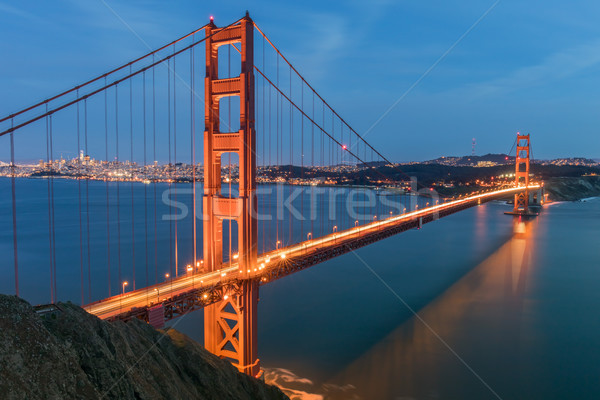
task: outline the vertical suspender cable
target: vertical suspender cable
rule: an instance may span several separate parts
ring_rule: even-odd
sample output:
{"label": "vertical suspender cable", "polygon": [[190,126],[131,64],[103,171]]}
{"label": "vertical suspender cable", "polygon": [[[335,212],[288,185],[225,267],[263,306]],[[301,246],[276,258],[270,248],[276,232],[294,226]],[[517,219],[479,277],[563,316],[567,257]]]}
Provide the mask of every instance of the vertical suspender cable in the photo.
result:
{"label": "vertical suspender cable", "polygon": [[[321,166],[324,172],[326,171],[325,166],[325,138],[324,140],[325,135],[321,135]],[[320,217],[321,224],[320,222],[321,228],[321,235],[319,236],[323,236],[324,229],[325,225],[324,214],[324,205],[327,204],[324,200],[323,202],[323,207],[319,207],[321,210],[321,219]],[[323,102],[322,107],[322,127],[325,127],[325,106]],[[330,204],[329,207],[331,206]]]}
{"label": "vertical suspender cable", "polygon": [[[173,57],[173,134],[174,140],[173,144],[174,154],[174,169],[175,173],[174,192],[174,201],[177,202],[177,145],[176,134],[177,130],[176,117],[177,113],[176,98],[176,57]],[[178,218],[175,218],[175,249],[174,247],[175,255],[174,253],[175,261],[175,275],[178,276]],[[175,45],[173,45],[173,52],[175,52]]]}
{"label": "vertical suspender cable", "polygon": [[121,231],[120,208],[120,176],[122,172],[119,154],[119,146],[118,113],[118,85],[115,86],[115,125],[116,147],[116,163],[119,173],[117,177],[117,241],[118,263],[118,280],[120,286],[122,284],[121,253]]}
{"label": "vertical suspender cable", "polygon": [[149,248],[148,243],[148,212],[147,189],[148,176],[147,163],[147,132],[146,109],[146,73],[145,70],[142,77],[143,83],[143,89],[142,93],[143,99],[143,145],[144,149],[143,156],[144,186],[144,217],[145,239],[145,286],[149,287],[149,274],[148,269],[149,259],[148,252]]}
{"label": "vertical suspender cable", "polygon": [[[314,228],[314,217],[313,213],[314,213],[313,207],[317,205],[313,205],[314,191],[314,185],[311,184],[311,198],[310,207],[311,229],[311,235],[315,235]],[[314,123],[311,123],[311,168],[314,172],[315,165],[314,154]],[[312,98],[312,118],[315,122],[315,110],[314,95],[313,91]]]}
{"label": "vertical suspender cable", "polygon": [[[136,288],[136,271],[135,248],[135,231],[134,198],[134,164],[133,141],[133,87],[132,89],[133,82],[133,78],[129,78],[129,102],[130,136],[130,178],[131,200],[131,215],[132,255],[132,287],[134,291]],[[130,67],[130,75],[131,73],[131,65]]]}
{"label": "vertical suspender cable", "polygon": [[[331,130],[332,137],[329,141],[330,153],[329,151],[330,157],[330,166],[333,168],[335,164],[335,156],[334,149],[335,143],[333,142],[333,138],[335,138],[335,132],[334,115],[332,110],[331,116],[331,120],[332,132]],[[332,226],[330,226],[330,232],[332,232],[335,225],[337,221],[338,217],[337,197],[334,192],[334,200],[333,204],[334,210],[333,218],[334,218],[331,222]]]}
{"label": "vertical suspender cable", "polygon": [[[171,162],[171,95],[170,58],[167,62],[167,79],[168,83],[167,87],[168,91],[167,97],[168,119],[168,155],[169,181],[168,185],[170,194],[171,190],[171,184],[173,180],[173,166]],[[169,207],[169,273],[172,278],[173,275],[173,252],[172,229],[172,207]]]}
{"label": "vertical suspender cable", "polygon": [[[304,115],[302,114],[300,115],[301,121],[301,182],[304,183],[304,122]],[[301,217],[300,221],[301,229],[300,241],[304,240],[303,228],[304,214],[304,186],[301,186],[302,189],[300,197],[301,205]],[[304,113],[304,96],[303,91],[304,86],[301,81],[301,103],[302,113]]]}
{"label": "vertical suspender cable", "polygon": [[[265,135],[266,131],[265,112],[265,81],[263,77],[262,82],[262,119],[261,132],[263,148],[262,154],[263,160],[263,175],[266,170]],[[265,252],[266,239],[265,224],[265,220],[263,215],[262,221],[263,244],[262,248],[262,252]],[[263,38],[262,57],[262,61],[263,71],[265,68],[265,42]],[[267,196],[263,195],[263,208],[261,212],[264,216],[264,211],[266,208],[266,197]]]}
{"label": "vertical suspender cable", "polygon": [[[339,164],[342,171],[345,169],[344,158],[344,154],[345,150],[344,148],[345,144],[344,139],[343,128],[342,121],[340,121],[340,143],[342,143],[342,147],[338,147],[337,149]],[[346,216],[346,212],[345,208],[341,205],[340,208],[342,213],[341,218],[341,222],[345,230]]]}
{"label": "vertical suspender cable", "polygon": [[[109,177],[105,175],[106,201],[106,216],[107,238],[107,261],[108,283],[108,297],[112,296],[111,295],[111,263],[110,240],[110,222],[109,218],[110,214],[109,191]],[[105,136],[105,162],[107,163],[106,167],[109,168],[108,145],[108,99],[107,101],[108,94],[106,89],[104,92],[104,114]],[[106,85],[106,77],[105,79],[105,87]]]}
{"label": "vertical suspender cable", "polygon": [[[268,114],[269,122],[269,154],[268,158],[269,170],[271,169],[272,165],[272,114],[271,116],[272,108],[272,90],[270,85],[269,87],[269,116]],[[272,206],[271,208],[272,200],[270,199],[268,200],[269,208],[269,217],[272,218]],[[269,239],[271,237],[271,233],[272,223],[269,223],[268,226],[269,230],[268,235]],[[271,219],[268,220],[271,221]]]}
{"label": "vertical suspender cable", "polygon": [[[79,154],[81,148],[80,139],[80,103],[78,102],[76,107],[77,119],[76,117],[77,140],[77,149],[76,153],[77,157],[77,172],[78,194],[79,227],[80,267],[80,288],[81,304],[83,307],[84,301],[83,272],[83,239],[82,216],[81,173],[81,168],[82,160]],[[77,90],[76,93],[77,98],[79,98],[79,90]]]}
{"label": "vertical suspender cable", "polygon": [[[12,211],[13,233],[13,250],[14,264],[15,286],[15,291],[17,298],[19,295],[19,283],[18,262],[17,239],[17,228],[16,205],[15,166],[14,136],[14,130],[10,134],[11,158],[11,181],[12,203]],[[14,119],[11,119],[11,128],[14,127]]]}
{"label": "vertical suspender cable", "polygon": [[[50,180],[51,196],[51,210],[52,218],[51,216],[52,226],[52,245],[53,267],[53,274],[54,296],[56,301],[58,301],[57,284],[57,270],[56,251],[55,218],[54,195],[54,173],[52,169]],[[54,166],[53,153],[53,131],[52,116],[50,116],[49,123],[50,149],[50,161]]]}
{"label": "vertical suspender cable", "polygon": [[[290,157],[289,161],[290,165],[290,185],[289,189],[291,194],[292,189],[293,169],[293,111],[291,101],[289,107],[289,115],[290,137],[290,153]],[[292,219],[292,207],[290,207],[288,212],[289,226],[289,230],[288,241],[289,245],[293,244],[292,231],[293,220]],[[290,67],[289,76],[290,98],[292,100],[292,78],[291,69]]]}
{"label": "vertical suspender cable", "polygon": [[[52,237],[52,227],[51,202],[50,177],[48,177],[47,182],[47,189],[48,211],[48,227],[49,249],[50,282],[51,303],[55,303],[54,288],[53,284],[54,280],[53,256]],[[48,174],[52,175],[52,166],[50,157],[49,128],[49,121],[50,117],[48,116],[45,118],[46,122],[46,146],[47,158],[46,167],[48,171]],[[48,105],[46,105],[46,112],[48,108]]]}
{"label": "vertical suspender cable", "polygon": [[[276,94],[276,143],[276,158],[278,175],[280,172],[281,165],[279,156],[280,154],[279,146],[280,136],[280,131],[279,127],[280,115],[279,111],[280,109],[280,95],[278,91]],[[279,239],[279,208],[281,206],[278,200],[276,203],[277,210],[276,211],[276,248],[278,247]],[[276,54],[276,75],[277,87],[279,87],[279,59]],[[275,184],[279,186],[279,183]],[[279,191],[276,192],[279,193]]]}
{"label": "vertical suspender cable", "polygon": [[[86,227],[87,249],[87,253],[88,295],[88,303],[90,303],[92,298],[91,279],[91,264],[90,241],[91,243],[90,234],[90,222],[89,199],[89,175],[86,174],[86,181],[85,179],[86,187]],[[84,101],[84,124],[85,146],[85,151],[86,155],[89,155],[88,141],[88,137],[87,98]]]}
{"label": "vertical suspender cable", "polygon": [[[158,282],[158,256],[157,229],[157,179],[157,172],[155,165],[153,168],[153,183],[154,205],[154,255],[155,277],[155,284],[159,283]],[[156,106],[155,83],[155,66],[152,69],[152,103],[153,125],[153,163],[157,162],[156,151]],[[155,58],[153,55],[153,63]]]}
{"label": "vertical suspender cable", "polygon": [[[196,174],[195,151],[195,49],[193,46],[190,52],[190,70],[191,88],[190,92],[191,124],[191,155],[192,177],[192,230],[193,252],[193,271],[196,271],[197,263],[197,249],[196,226]],[[192,43],[194,40],[194,36],[192,36]]]}

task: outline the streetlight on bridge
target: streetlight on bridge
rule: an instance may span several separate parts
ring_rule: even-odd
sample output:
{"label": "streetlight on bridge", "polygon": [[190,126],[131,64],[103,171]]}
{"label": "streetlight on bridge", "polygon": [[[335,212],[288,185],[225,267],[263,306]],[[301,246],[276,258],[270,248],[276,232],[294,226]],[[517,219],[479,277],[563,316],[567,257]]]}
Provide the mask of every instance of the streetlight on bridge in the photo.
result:
{"label": "streetlight on bridge", "polygon": [[125,286],[129,284],[127,283],[129,282],[125,281],[122,284],[122,295],[121,295],[119,300],[120,306],[120,313],[122,310],[122,298],[124,294]]}

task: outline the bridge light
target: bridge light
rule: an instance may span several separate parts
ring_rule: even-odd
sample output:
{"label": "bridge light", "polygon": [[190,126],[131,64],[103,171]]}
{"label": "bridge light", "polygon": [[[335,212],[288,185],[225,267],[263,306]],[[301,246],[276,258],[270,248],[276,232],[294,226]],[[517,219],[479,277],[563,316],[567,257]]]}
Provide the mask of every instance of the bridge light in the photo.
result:
{"label": "bridge light", "polygon": [[239,253],[237,253],[233,255],[233,259],[238,259],[239,257]]}
{"label": "bridge light", "polygon": [[286,257],[286,255],[285,254],[281,254],[281,259],[285,259]]}
{"label": "bridge light", "polygon": [[312,232],[308,232],[310,233],[307,233],[307,240],[311,240],[312,238]]}
{"label": "bridge light", "polygon": [[266,263],[270,262],[270,258],[268,256],[265,260],[265,264]]}
{"label": "bridge light", "polygon": [[214,20],[214,16],[211,15],[210,17],[210,21],[213,22]]}
{"label": "bridge light", "polygon": [[205,299],[209,296],[206,294],[204,294],[203,297]]}
{"label": "bridge light", "polygon": [[225,300],[226,300],[230,297],[228,295],[224,295],[223,298]]}
{"label": "bridge light", "polygon": [[224,271],[221,275],[222,277],[226,276],[226,274]]}
{"label": "bridge light", "polygon": [[187,271],[190,272],[193,270],[192,266],[190,265],[187,266]]}
{"label": "bridge light", "polygon": [[337,232],[338,227],[337,226],[336,224],[333,228],[333,233]]}
{"label": "bridge light", "polygon": [[359,223],[359,221],[357,220],[355,220],[355,227],[357,227]]}
{"label": "bridge light", "polygon": [[347,146],[346,145],[342,145],[342,149],[345,150],[347,149]]}

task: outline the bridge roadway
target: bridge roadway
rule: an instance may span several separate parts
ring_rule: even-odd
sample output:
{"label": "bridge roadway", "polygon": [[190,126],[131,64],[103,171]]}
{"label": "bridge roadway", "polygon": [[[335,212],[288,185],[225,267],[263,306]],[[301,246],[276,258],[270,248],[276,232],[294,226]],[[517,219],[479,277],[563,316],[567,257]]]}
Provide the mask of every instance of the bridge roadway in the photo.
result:
{"label": "bridge roadway", "polygon": [[[419,228],[424,224],[482,203],[507,197],[525,189],[525,187],[513,187],[479,194],[383,219],[276,250],[262,254],[258,258],[256,268],[249,272],[249,279],[255,279],[264,284],[385,238],[410,229]],[[188,273],[161,283],[91,303],[83,307],[89,312],[103,319],[130,319],[135,317],[148,320],[148,310],[162,304],[165,320],[171,319],[190,311],[210,304],[239,293],[241,280],[235,276],[240,272],[237,263],[225,263],[222,269],[206,273]],[[530,190],[538,190],[541,185],[529,185]]]}

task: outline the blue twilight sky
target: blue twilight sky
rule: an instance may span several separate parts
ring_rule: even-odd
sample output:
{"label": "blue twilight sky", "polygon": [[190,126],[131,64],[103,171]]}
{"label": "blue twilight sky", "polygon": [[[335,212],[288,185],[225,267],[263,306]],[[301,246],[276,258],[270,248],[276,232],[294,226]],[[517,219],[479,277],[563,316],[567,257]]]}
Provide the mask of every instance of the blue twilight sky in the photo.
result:
{"label": "blue twilight sky", "polygon": [[225,25],[240,17],[248,9],[252,17],[307,79],[358,132],[366,132],[394,102],[399,102],[367,135],[367,139],[392,160],[401,161],[430,159],[443,155],[470,154],[472,137],[477,139],[477,154],[509,151],[516,131],[531,133],[535,158],[551,158],[569,156],[600,157],[600,3],[587,1],[501,1],[404,97],[400,97],[493,5],[495,1],[314,1],[215,1],[59,0],[53,1],[31,0],[26,2],[0,1],[0,114],[5,115],[81,82],[147,52],[148,48],[140,38],[154,49],[204,24],[211,14],[218,25]]}

